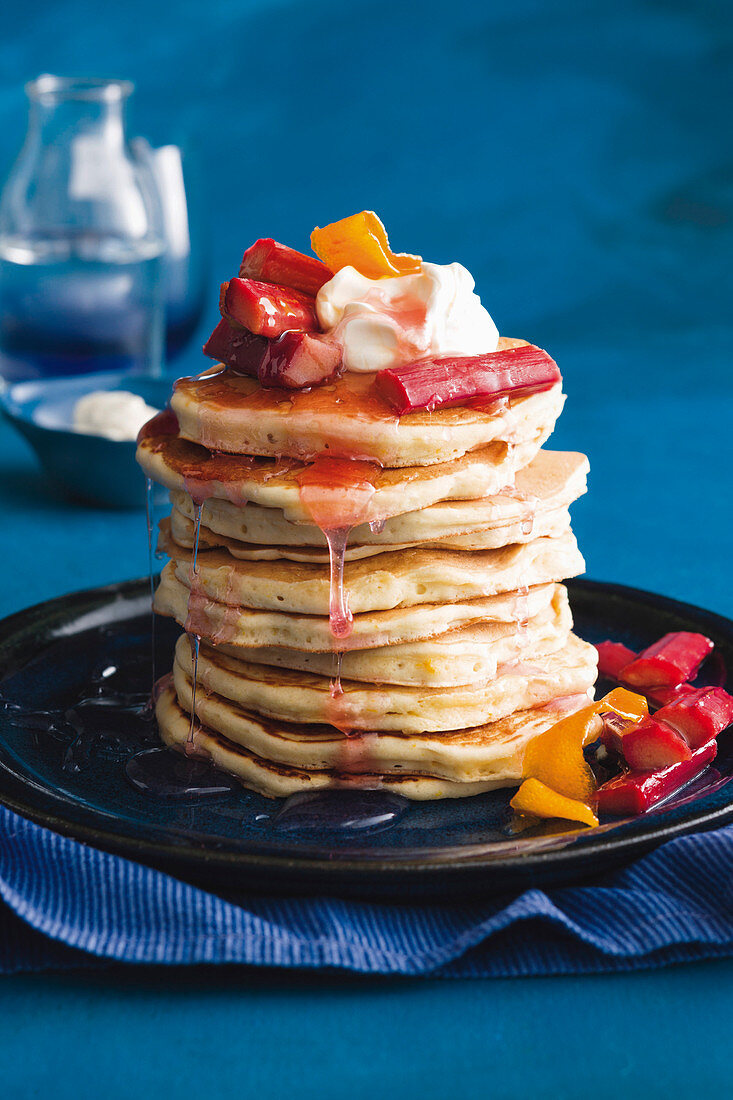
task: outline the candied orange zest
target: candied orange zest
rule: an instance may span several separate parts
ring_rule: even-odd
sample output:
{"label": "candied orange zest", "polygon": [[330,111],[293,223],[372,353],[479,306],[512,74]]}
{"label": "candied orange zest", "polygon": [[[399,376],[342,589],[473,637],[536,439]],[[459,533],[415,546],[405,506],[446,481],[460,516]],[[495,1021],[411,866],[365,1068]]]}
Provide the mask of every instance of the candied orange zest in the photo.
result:
{"label": "candied orange zest", "polygon": [[562,719],[532,740],[526,747],[523,765],[524,778],[536,778],[558,794],[587,803],[594,797],[596,789],[595,777],[583,754],[583,748],[598,736],[599,723],[597,717],[599,703],[593,703]]}
{"label": "candied orange zest", "polygon": [[320,228],[316,226],[311,235],[311,246],[318,257],[331,270],[335,272],[346,266],[351,266],[368,278],[374,279],[419,273],[422,258],[408,254],[396,254],[392,252],[384,225],[374,211],[363,211]]}
{"label": "candied orange zest", "polygon": [[622,687],[617,687],[604,697],[598,704],[599,713],[611,711],[623,718],[638,722],[649,716],[647,698]]}
{"label": "candied orange zest", "polygon": [[[583,754],[583,749],[598,736],[599,728],[598,714],[612,712],[638,723],[648,716],[648,705],[645,698],[620,686],[603,698],[560,720],[529,743],[526,747],[523,764],[524,783],[511,803],[517,811],[541,817],[563,817],[597,825],[597,820],[589,804],[593,801],[597,787],[595,777]],[[571,805],[582,806],[585,815],[544,812],[540,807],[550,805],[551,797],[568,801]],[[531,797],[539,801],[527,801]],[[532,785],[525,791],[528,782]]]}
{"label": "candied orange zest", "polygon": [[510,803],[515,811],[522,814],[529,814],[539,818],[558,818],[569,821],[576,821],[592,827],[598,825],[598,819],[591,806],[582,801],[559,794],[538,779],[530,778],[524,781]]}

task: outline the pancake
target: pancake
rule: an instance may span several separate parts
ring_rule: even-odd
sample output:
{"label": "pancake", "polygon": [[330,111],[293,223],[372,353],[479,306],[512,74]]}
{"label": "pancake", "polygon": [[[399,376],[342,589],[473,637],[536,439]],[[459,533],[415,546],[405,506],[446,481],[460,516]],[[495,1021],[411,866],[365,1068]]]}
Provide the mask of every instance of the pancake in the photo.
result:
{"label": "pancake", "polygon": [[333,677],[340,673],[346,679],[375,684],[420,685],[430,687],[453,687],[485,681],[494,676],[498,665],[520,657],[530,663],[534,654],[549,654],[563,647],[572,628],[572,618],[565,588],[558,584],[551,604],[525,623],[521,631],[515,623],[484,622],[457,628],[434,638],[375,649],[353,650],[341,656],[340,667],[335,653],[310,653],[279,647],[265,647],[246,649],[224,644],[217,645],[217,652],[254,663]]}
{"label": "pancake", "polygon": [[[326,616],[297,615],[271,610],[252,610],[211,600],[195,601],[195,632],[217,644],[224,643],[247,649],[262,647],[282,647],[307,652],[328,653],[389,646],[430,638],[468,624],[491,622],[517,623],[518,619],[530,619],[551,603],[556,587],[553,583],[532,586],[525,592],[508,592],[480,599],[444,604],[437,603],[355,615],[351,634],[346,638],[335,639]],[[154,608],[160,614],[175,618],[182,626],[186,625],[190,589],[177,578],[174,564],[169,562],[162,571],[160,583],[155,593]]]}
{"label": "pancake", "polygon": [[417,411],[398,417],[376,391],[372,375],[346,373],[335,381],[306,392],[262,388],[256,380],[223,370],[221,366],[199,376],[178,380],[170,404],[177,417],[181,437],[211,450],[233,454],[285,457],[307,460],[322,454],[373,461],[390,468],[434,464],[455,459],[495,440],[524,441],[540,434],[547,439],[565,403],[560,383],[549,390],[523,397],[425,412]]}
{"label": "pancake", "polygon": [[[490,528],[468,534],[427,542],[363,545],[346,545],[344,557],[345,562],[374,557],[384,552],[416,548],[426,548],[468,551],[494,549],[516,543],[528,542],[537,537],[559,537],[569,530],[571,522],[569,509],[559,509],[552,512],[541,513],[535,518],[502,527]],[[295,545],[247,543],[218,534],[202,522],[199,527],[199,549],[225,549],[235,558],[242,560],[265,561],[286,560],[315,564],[329,564],[328,549],[309,546]],[[187,549],[192,549],[195,539],[195,525],[184,512],[174,508],[169,518],[161,523],[165,535],[169,532],[175,542]]]}
{"label": "pancake", "polygon": [[[292,523],[313,525],[312,515],[302,501],[299,479],[308,468],[308,464],[295,461],[213,454],[199,446],[172,435],[144,437],[138,445],[137,458],[147,476],[174,492],[191,494],[198,500],[229,503],[229,515],[244,506],[258,505],[267,510],[277,510]],[[427,466],[411,466],[398,469],[381,468],[373,463],[354,463],[349,465],[355,480],[363,485],[356,522],[366,524],[427,507],[439,501],[475,499],[498,493],[513,482],[519,470],[533,461],[549,434],[549,428],[539,427],[525,439],[510,444],[504,441],[491,442],[468,455]],[[213,503],[206,508],[213,515],[215,510]]]}
{"label": "pancake", "polygon": [[[517,473],[514,486],[476,499],[450,499],[392,516],[372,529],[367,522],[354,527],[350,534],[346,559],[367,556],[366,547],[402,547],[438,541],[455,548],[472,549],[489,548],[527,540],[537,535],[555,534],[566,519],[568,506],[586,490],[588,460],[582,453],[541,450],[531,462]],[[215,545],[215,536],[228,540],[218,543],[238,557],[252,556],[252,544],[282,549],[289,547],[321,547],[323,555],[327,554],[325,536],[317,526],[289,521],[282,509],[248,504],[238,505],[221,499],[210,499],[203,506],[202,523],[207,545]],[[174,507],[172,519],[174,539],[183,545],[193,545],[193,529],[184,525],[183,516],[191,522],[194,517],[194,506],[187,492],[173,489],[171,496]],[[484,532],[483,538],[465,539],[466,533]],[[295,560],[327,560],[326,556],[316,559],[312,555]],[[459,491],[459,481],[454,481],[453,491]],[[504,533],[487,535],[487,531]]]}
{"label": "pancake", "polygon": [[[376,787],[389,789],[415,800],[462,797],[518,784],[523,777],[522,765],[526,744],[564,716],[587,703],[587,696],[559,700],[543,708],[527,709],[490,725],[448,734],[406,738],[389,734],[345,738],[334,729],[320,726],[310,731],[306,745],[311,760],[337,760],[330,766],[295,767],[292,763],[274,763],[208,727],[196,728],[195,747],[217,766],[238,778],[243,785],[269,797],[285,797],[303,790]],[[217,722],[227,728],[235,721],[242,736],[265,752],[272,751],[279,740],[287,754],[304,744],[300,727],[271,722],[244,712],[223,700],[215,701]],[[162,692],[155,706],[162,741],[182,752],[189,733],[189,717],[179,704],[171,687]]]}
{"label": "pancake", "polygon": [[[234,659],[202,645],[198,663],[196,709],[198,719],[239,742],[236,731],[221,728],[210,711],[212,698],[219,696],[248,712],[280,721],[305,724],[330,724],[342,730],[389,731],[405,734],[436,733],[481,725],[499,720],[517,711],[546,704],[556,697],[586,693],[596,680],[597,650],[570,633],[565,646],[553,654],[539,655],[500,667],[495,678],[477,684],[443,689],[409,686],[367,685],[341,680],[342,694],[332,696],[328,677],[263,666]],[[185,635],[177,642],[174,683],[179,701],[186,711],[191,710],[191,652]]]}
{"label": "pancake", "polygon": [[[344,569],[344,588],[352,614],[411,607],[416,604],[466,601],[571,577],[584,570],[584,562],[571,531],[557,538],[538,538],[524,544],[477,552],[413,549],[381,554],[377,558],[348,562]],[[205,608],[207,600],[246,608],[328,616],[331,590],[329,569],[323,565],[280,561],[240,561],[221,549],[200,551],[193,592],[197,607]],[[175,575],[181,583],[191,588],[191,553],[170,540],[161,544],[172,560]]]}

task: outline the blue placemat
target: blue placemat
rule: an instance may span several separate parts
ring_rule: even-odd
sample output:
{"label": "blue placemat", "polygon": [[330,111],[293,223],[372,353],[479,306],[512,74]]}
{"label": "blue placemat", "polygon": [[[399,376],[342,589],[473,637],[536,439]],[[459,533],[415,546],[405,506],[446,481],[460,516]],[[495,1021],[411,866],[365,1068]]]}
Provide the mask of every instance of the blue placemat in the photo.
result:
{"label": "blue placemat", "polygon": [[300,968],[337,968],[369,974],[462,977],[511,976],[623,971],[733,954],[733,827],[674,840],[626,868],[590,884],[544,890],[532,889],[518,895],[474,904],[401,906],[331,899],[274,899],[253,897],[239,906],[151,869],[52,833],[0,806],[0,972],[93,966],[114,962],[179,965],[232,964]]}

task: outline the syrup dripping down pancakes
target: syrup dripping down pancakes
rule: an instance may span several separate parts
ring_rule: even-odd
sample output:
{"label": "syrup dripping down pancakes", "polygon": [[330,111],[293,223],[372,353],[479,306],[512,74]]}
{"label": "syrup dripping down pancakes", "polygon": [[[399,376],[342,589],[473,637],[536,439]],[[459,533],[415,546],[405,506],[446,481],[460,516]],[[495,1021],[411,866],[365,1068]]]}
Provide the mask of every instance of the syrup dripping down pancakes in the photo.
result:
{"label": "syrup dripping down pancakes", "polygon": [[[584,564],[570,527],[569,505],[586,490],[586,456],[544,449],[565,401],[559,380],[541,389],[396,414],[373,373],[346,370],[305,389],[293,389],[286,373],[281,386],[263,385],[262,367],[240,372],[242,354],[265,354],[270,371],[277,339],[265,347],[235,328],[238,370],[224,363],[177,383],[169,411],[148,424],[139,439],[138,460],[149,478],[164,484],[171,494],[172,513],[161,522],[159,545],[168,558],[155,599],[156,612],[176,619],[185,632],[176,649],[172,680],[158,695],[157,714],[162,740],[174,749],[209,758],[249,787],[271,797],[333,787],[382,786],[416,799],[459,797],[521,782],[523,751],[529,741],[587,701],[596,679],[596,651],[575,636],[563,580],[583,572]],[[523,340],[499,340],[497,352],[529,348]],[[307,269],[303,279],[324,280],[316,306],[331,274]],[[332,337],[311,327],[300,344]],[[419,258],[404,256],[400,263],[420,272]],[[298,316],[311,317],[297,292]],[[301,369],[296,355],[285,370]],[[221,301],[237,300],[229,289]]]}

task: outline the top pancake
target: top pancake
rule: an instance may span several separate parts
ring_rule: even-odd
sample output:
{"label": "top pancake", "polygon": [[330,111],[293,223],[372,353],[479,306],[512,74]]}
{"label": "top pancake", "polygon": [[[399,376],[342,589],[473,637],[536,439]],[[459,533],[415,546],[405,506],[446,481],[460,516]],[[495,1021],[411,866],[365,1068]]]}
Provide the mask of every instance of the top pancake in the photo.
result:
{"label": "top pancake", "polygon": [[[430,465],[455,459],[493,441],[523,441],[541,432],[547,439],[564,404],[560,383],[546,391],[518,398],[405,414],[399,418],[376,390],[373,375],[346,373],[335,381],[308,391],[288,391],[262,388],[256,380],[219,368],[196,377],[180,379],[170,402],[179,422],[181,437],[215,451],[232,454],[297,458],[306,461],[320,455],[364,459],[388,467]],[[522,342],[502,340],[500,346],[513,346]]]}

